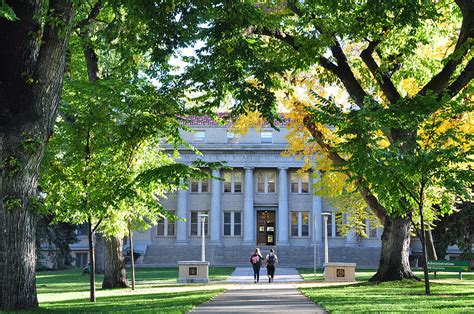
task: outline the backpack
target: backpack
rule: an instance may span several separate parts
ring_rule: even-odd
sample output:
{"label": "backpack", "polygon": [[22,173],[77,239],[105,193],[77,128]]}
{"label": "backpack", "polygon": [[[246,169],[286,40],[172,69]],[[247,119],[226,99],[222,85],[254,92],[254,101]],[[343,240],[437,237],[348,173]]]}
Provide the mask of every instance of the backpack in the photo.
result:
{"label": "backpack", "polygon": [[260,261],[260,257],[257,255],[253,255],[251,259],[251,263],[254,264],[258,264]]}
{"label": "backpack", "polygon": [[267,262],[270,265],[274,265],[275,263],[275,261],[276,259],[274,254],[269,254]]}

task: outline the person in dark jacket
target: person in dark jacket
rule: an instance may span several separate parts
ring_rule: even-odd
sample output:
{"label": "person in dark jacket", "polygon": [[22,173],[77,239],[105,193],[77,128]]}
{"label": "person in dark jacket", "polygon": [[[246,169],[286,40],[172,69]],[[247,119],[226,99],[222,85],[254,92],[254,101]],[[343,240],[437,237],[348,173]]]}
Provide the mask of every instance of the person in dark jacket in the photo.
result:
{"label": "person in dark jacket", "polygon": [[278,259],[274,251],[274,249],[270,249],[270,251],[267,255],[265,259],[266,261],[266,265],[269,283],[273,282],[274,278],[275,269],[275,265],[278,263]]}
{"label": "person in dark jacket", "polygon": [[252,265],[254,274],[254,283],[260,282],[259,281],[259,276],[260,270],[262,263],[262,255],[259,248],[256,248],[255,251],[250,258],[250,261]]}

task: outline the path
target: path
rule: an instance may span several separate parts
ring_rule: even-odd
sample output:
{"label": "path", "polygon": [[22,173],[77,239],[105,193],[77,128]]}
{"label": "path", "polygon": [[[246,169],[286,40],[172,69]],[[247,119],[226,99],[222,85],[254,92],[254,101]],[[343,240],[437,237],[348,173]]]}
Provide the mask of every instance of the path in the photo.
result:
{"label": "path", "polygon": [[222,294],[212,300],[197,307],[190,313],[260,313],[264,312],[279,313],[326,313],[322,308],[314,303],[296,289],[291,283],[303,281],[296,269],[292,268],[277,268],[274,282],[269,284],[266,275],[266,269],[262,268],[260,275],[260,283],[253,283],[253,272],[251,268],[237,268],[227,280],[227,282],[234,283]]}

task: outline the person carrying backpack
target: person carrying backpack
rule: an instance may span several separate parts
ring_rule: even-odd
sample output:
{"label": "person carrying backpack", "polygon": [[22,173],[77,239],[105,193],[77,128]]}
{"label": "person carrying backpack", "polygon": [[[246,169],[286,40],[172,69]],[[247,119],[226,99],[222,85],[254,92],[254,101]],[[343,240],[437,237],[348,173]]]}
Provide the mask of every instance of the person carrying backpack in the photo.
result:
{"label": "person carrying backpack", "polygon": [[278,263],[278,259],[275,253],[274,254],[274,249],[270,249],[270,250],[269,254],[267,254],[265,259],[266,261],[266,265],[269,283],[273,282],[274,278],[275,269],[275,265]]}
{"label": "person carrying backpack", "polygon": [[259,248],[256,248],[255,251],[250,258],[250,261],[252,265],[254,274],[254,283],[260,282],[259,281],[259,274],[262,262],[262,255]]}

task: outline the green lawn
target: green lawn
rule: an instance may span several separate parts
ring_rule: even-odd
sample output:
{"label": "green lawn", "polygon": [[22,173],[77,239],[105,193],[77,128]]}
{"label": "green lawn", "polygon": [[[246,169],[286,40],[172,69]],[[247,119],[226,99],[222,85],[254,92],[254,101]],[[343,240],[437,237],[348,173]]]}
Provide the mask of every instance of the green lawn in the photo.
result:
{"label": "green lawn", "polygon": [[[432,279],[431,284],[432,296],[424,296],[424,283],[412,281],[392,282],[376,284],[366,282],[376,272],[373,270],[357,270],[356,278],[359,283],[345,286],[330,286],[326,287],[318,286],[299,289],[308,297],[332,313],[345,312],[404,312],[408,311],[425,312],[469,313],[474,312],[474,273],[463,274],[463,280],[459,280],[456,273],[438,273],[437,280]],[[299,269],[304,279],[313,281],[314,277],[312,269]],[[317,281],[322,280],[322,270],[318,271]],[[422,277],[422,272],[416,272],[417,276]]]}
{"label": "green lawn", "polygon": [[[89,279],[88,275],[81,276],[81,270],[75,269],[60,271],[46,271],[37,273],[37,286],[40,305],[39,311],[72,312],[115,312],[119,311],[136,312],[162,312],[183,313],[221,293],[223,289],[216,287],[204,285],[189,285],[175,284],[178,273],[178,267],[171,267],[167,268],[138,268],[136,272],[136,290],[125,289],[101,290],[102,275],[98,275],[96,279],[97,295],[97,303],[88,302],[89,292]],[[209,272],[211,281],[218,281],[224,279],[231,274],[234,268],[215,268],[211,267]],[[127,275],[131,276],[130,270]]]}

